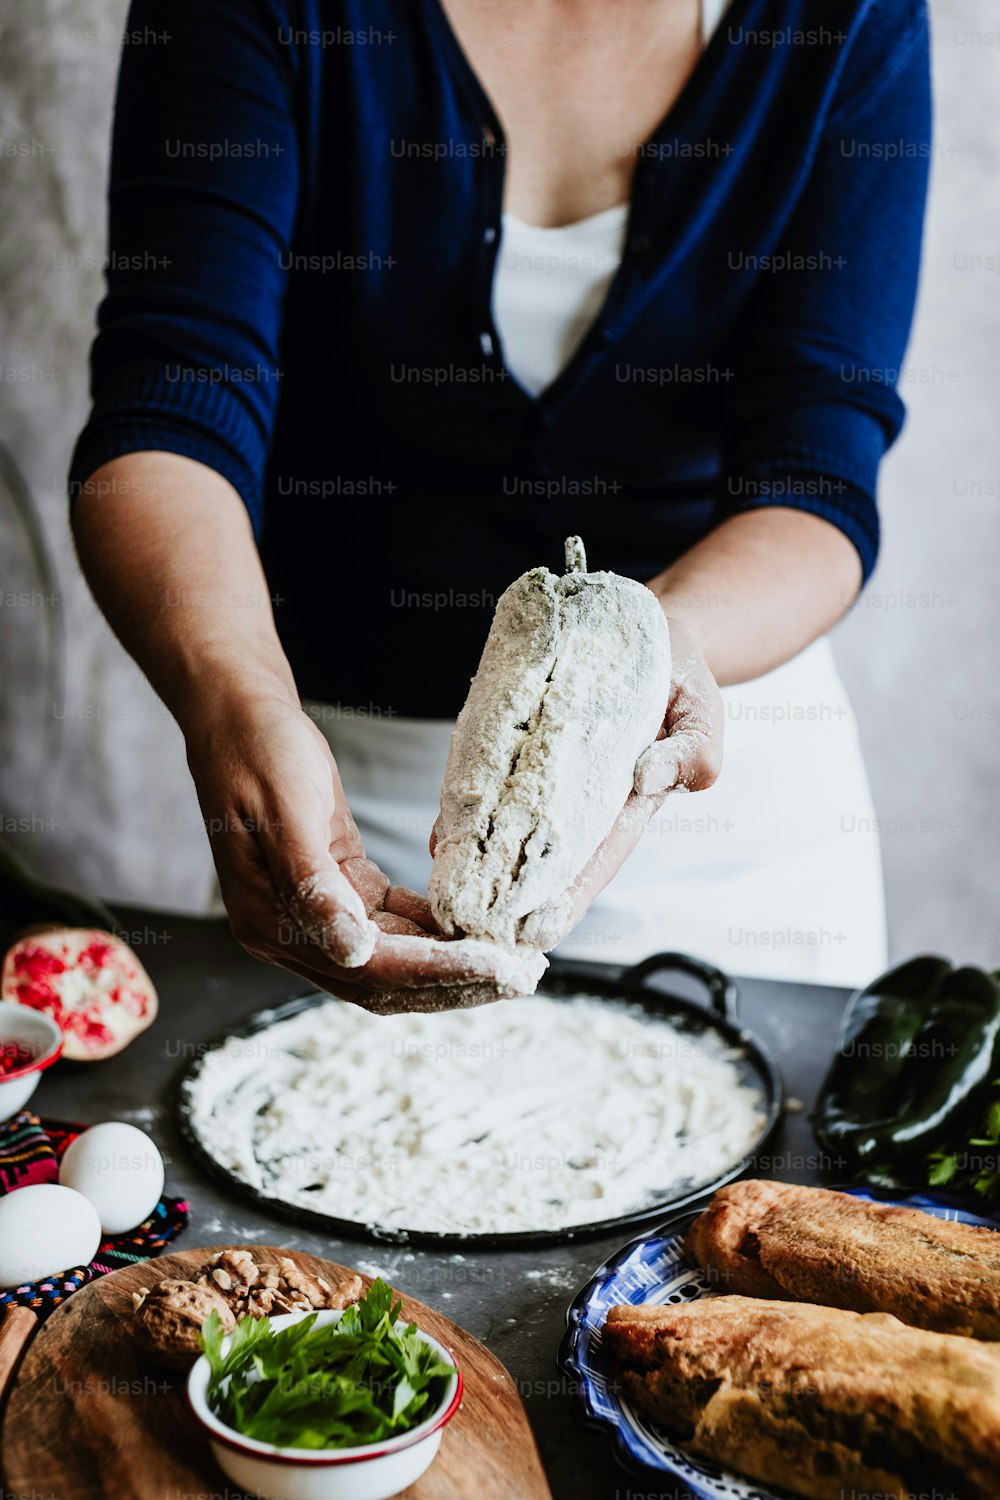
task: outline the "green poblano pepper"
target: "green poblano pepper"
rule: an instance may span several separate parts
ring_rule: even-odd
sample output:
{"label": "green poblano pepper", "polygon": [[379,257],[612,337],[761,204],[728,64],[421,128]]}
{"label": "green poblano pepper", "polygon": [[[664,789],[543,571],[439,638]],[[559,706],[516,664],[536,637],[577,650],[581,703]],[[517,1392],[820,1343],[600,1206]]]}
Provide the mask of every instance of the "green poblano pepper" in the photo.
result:
{"label": "green poblano pepper", "polygon": [[982,1090],[997,1073],[995,1057],[1000,1036],[1000,988],[994,976],[972,967],[956,968],[937,956],[920,956],[889,972],[852,999],[845,1014],[839,1047],[820,1093],[815,1120],[816,1136],[828,1150],[846,1156],[856,1172],[884,1171],[924,1155],[979,1109]]}

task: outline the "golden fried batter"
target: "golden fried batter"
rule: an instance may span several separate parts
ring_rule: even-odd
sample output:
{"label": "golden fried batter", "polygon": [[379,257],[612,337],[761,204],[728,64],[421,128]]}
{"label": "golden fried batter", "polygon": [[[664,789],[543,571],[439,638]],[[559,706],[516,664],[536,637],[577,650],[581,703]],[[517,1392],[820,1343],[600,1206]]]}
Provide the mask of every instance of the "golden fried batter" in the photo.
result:
{"label": "golden fried batter", "polygon": [[912,1493],[937,1492],[967,1500],[996,1500],[1000,1493],[1000,1350],[964,1338],[913,1329],[886,1313],[860,1314],[830,1308],[732,1295],[675,1306],[614,1306],[609,1312],[602,1338],[620,1382],[638,1405],[695,1454],[811,1500],[841,1500],[852,1492],[904,1499]]}
{"label": "golden fried batter", "polygon": [[1000,1232],[945,1221],[919,1211],[887,1204],[866,1202],[840,1192],[751,1179],[722,1188],[687,1233],[684,1252],[691,1263],[703,1268],[717,1291],[810,1302],[862,1312],[885,1311],[916,1327],[1000,1340]]}

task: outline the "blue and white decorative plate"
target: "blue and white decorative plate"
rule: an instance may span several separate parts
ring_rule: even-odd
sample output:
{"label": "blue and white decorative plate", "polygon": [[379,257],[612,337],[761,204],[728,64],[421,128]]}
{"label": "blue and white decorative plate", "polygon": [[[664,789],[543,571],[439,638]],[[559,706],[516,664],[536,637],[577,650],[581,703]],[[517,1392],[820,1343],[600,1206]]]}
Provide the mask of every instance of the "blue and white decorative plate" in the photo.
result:
{"label": "blue and white decorative plate", "polygon": [[[559,1367],[573,1379],[574,1402],[579,1416],[612,1437],[616,1456],[625,1468],[666,1472],[682,1482],[698,1500],[779,1500],[779,1494],[739,1475],[688,1455],[660,1428],[632,1405],[626,1395],[614,1386],[602,1347],[602,1329],[609,1309],[616,1304],[678,1304],[720,1294],[711,1290],[703,1274],[685,1264],[682,1251],[683,1237],[700,1209],[671,1220],[652,1235],[634,1240],[603,1265],[572,1302],[567,1313],[567,1329],[559,1353]],[[944,1195],[906,1195],[872,1192],[848,1186],[840,1189],[868,1201],[889,1201],[931,1213],[940,1218],[998,1229],[998,1222],[957,1206]]]}

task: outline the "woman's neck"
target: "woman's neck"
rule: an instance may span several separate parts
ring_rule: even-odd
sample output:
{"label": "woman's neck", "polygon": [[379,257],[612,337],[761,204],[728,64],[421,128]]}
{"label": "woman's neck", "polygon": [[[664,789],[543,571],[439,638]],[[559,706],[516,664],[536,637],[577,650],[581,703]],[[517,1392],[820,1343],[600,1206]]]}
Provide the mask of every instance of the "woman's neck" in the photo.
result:
{"label": "woman's neck", "polygon": [[695,67],[702,50],[701,0],[620,0],[611,8],[605,0],[508,0],[502,7],[491,0],[439,0],[471,67],[501,121],[507,140],[504,208],[529,223],[550,227],[571,223],[629,199],[637,154],[674,104]]}

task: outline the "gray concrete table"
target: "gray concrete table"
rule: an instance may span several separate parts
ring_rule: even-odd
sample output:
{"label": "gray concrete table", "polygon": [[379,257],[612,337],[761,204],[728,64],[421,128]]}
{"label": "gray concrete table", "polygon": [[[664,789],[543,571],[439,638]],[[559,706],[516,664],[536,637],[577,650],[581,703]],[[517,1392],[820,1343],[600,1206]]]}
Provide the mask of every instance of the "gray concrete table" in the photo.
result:
{"label": "gray concrete table", "polygon": [[[192,1219],[181,1245],[255,1241],[298,1248],[376,1273],[459,1322],[494,1351],[512,1373],[531,1419],[555,1500],[681,1500],[681,1493],[651,1476],[629,1476],[614,1462],[606,1439],[574,1421],[567,1383],[554,1364],[569,1301],[594,1270],[633,1234],[629,1231],[549,1248],[462,1254],[337,1238],[295,1225],[229,1192],[194,1161],[181,1138],[175,1116],[176,1078],[221,1030],[247,1020],[254,1011],[304,992],[306,986],[292,974],[254,962],[237,947],[225,924],[121,910],[121,922],[160,991],[158,1022],[121,1055],[100,1065],[62,1065],[42,1081],[34,1105],[44,1114],[92,1123],[107,1119],[128,1119],[152,1134],[167,1161],[167,1191],[191,1199]],[[789,1096],[807,1107],[792,1110],[754,1166],[754,1174],[805,1183],[817,1181],[822,1165],[806,1118],[833,1046],[845,991],[750,980],[741,983],[742,1018],[773,1052],[781,1068]]]}

